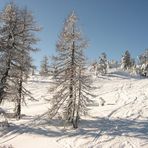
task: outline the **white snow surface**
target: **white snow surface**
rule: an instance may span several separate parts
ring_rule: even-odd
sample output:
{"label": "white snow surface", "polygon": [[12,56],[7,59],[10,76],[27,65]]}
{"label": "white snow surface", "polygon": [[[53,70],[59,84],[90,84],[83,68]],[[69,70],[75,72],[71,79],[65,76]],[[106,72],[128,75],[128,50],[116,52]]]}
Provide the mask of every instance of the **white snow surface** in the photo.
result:
{"label": "white snow surface", "polygon": [[[38,76],[33,76],[27,81],[26,88],[30,90],[33,97],[37,100],[31,101],[32,100],[27,101],[27,106],[24,105],[22,108],[22,120],[9,119],[10,127],[0,132],[0,147],[6,145],[11,145],[15,148],[148,148],[148,79],[140,78],[135,76],[131,76],[127,73],[115,70],[104,76],[100,76],[96,77],[92,72],[93,85],[95,88],[92,93],[96,95],[96,97],[92,98],[95,102],[89,106],[88,115],[82,118],[79,124],[79,128],[75,130],[70,126],[63,122],[59,119],[49,119],[47,113],[50,106],[50,101],[46,101],[51,99],[52,95],[50,92],[50,88],[52,88],[51,78],[44,77]],[[6,103],[2,105],[3,109],[7,111],[11,111],[12,107],[10,103]],[[102,107],[102,100],[104,104]]]}

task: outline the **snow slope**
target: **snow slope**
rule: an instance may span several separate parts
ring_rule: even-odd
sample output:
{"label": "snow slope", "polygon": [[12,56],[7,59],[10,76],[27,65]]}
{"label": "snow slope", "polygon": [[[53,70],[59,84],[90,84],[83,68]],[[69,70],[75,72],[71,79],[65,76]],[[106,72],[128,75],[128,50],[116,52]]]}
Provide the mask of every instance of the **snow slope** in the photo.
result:
{"label": "snow slope", "polygon": [[[49,120],[46,113],[51,103],[46,101],[52,97],[50,93],[50,87],[52,87],[50,78],[44,78],[39,76],[31,77],[26,85],[27,88],[31,91],[34,98],[39,101],[28,101],[28,106],[23,106],[22,111],[22,119],[18,121],[11,119],[10,122],[10,127],[4,131],[5,134],[0,133],[0,146],[12,144],[15,148],[77,148],[131,148],[148,148],[148,79],[141,79],[137,77],[132,77],[128,74],[120,71],[112,71],[106,76],[101,76],[97,77],[92,74],[93,81],[94,81],[93,85],[95,88],[92,93],[96,95],[96,97],[91,99],[94,99],[94,104],[89,106],[88,116],[82,118],[78,129],[74,130],[70,126],[63,122],[59,119]],[[8,105],[3,109],[8,109],[12,106]],[[105,104],[102,106],[103,102]]]}

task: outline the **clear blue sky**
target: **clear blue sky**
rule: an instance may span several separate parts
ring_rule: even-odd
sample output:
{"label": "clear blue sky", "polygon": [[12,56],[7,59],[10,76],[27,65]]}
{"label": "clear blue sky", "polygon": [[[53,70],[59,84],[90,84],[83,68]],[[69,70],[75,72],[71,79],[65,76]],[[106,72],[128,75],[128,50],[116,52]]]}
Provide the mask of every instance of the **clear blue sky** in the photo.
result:
{"label": "clear blue sky", "polygon": [[[41,50],[37,53],[33,54],[34,62],[38,67],[43,55],[53,55],[55,52],[55,44],[58,39],[58,35],[62,29],[63,25],[65,19],[72,10],[76,10],[75,11],[79,18],[79,23],[82,30],[85,35],[89,41],[89,46],[86,50],[86,55],[90,60],[97,59],[101,52],[106,52],[109,58],[119,60],[124,51],[128,49],[133,57],[137,58],[136,57],[148,47],[148,0],[14,0],[20,6],[26,6],[32,11],[35,18],[39,25],[43,27],[43,29],[38,35],[41,41],[37,45]],[[0,0],[0,11],[2,9],[8,0]]]}

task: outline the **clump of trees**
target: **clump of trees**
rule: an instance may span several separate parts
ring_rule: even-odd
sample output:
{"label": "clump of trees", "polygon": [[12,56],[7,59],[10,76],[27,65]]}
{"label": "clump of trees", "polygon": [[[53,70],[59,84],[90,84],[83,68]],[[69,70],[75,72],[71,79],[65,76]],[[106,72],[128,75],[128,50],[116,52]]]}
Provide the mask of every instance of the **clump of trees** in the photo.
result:
{"label": "clump of trees", "polygon": [[121,68],[124,70],[132,71],[133,72],[142,76],[143,76],[147,77],[148,75],[148,49],[147,49],[139,56],[139,60],[137,64],[133,58],[131,58],[131,56],[128,50],[126,50],[123,56],[122,55],[121,64]]}
{"label": "clump of trees", "polygon": [[52,99],[51,100],[52,105],[50,111],[49,110],[50,118],[54,117],[58,114],[61,116],[64,121],[72,124],[74,128],[78,128],[78,123],[80,119],[81,115],[83,115],[87,113],[87,104],[90,102],[89,95],[91,95],[89,92],[91,88],[90,85],[91,81],[88,75],[86,74],[85,59],[83,51],[87,46],[87,41],[83,38],[81,33],[78,28],[77,23],[78,18],[74,12],[72,12],[68,17],[65,22],[62,32],[60,34],[59,39],[57,43],[57,55],[53,57],[53,68],[57,67],[56,68],[56,77],[54,77],[54,80],[56,80],[55,84],[56,84],[54,91],[54,95]]}
{"label": "clump of trees", "polygon": [[96,72],[96,75],[105,75],[107,73],[108,69],[113,68],[120,68],[125,71],[127,71],[131,74],[138,75],[146,77],[148,76],[148,49],[147,49],[138,57],[139,61],[137,61],[133,58],[132,58],[130,53],[127,49],[122,56],[120,63],[118,65],[118,62],[114,60],[110,61],[107,58],[107,57],[106,53],[102,53],[100,57],[99,58],[98,62],[94,62],[91,66],[91,70],[90,68],[91,72],[92,70]]}
{"label": "clump of trees", "polygon": [[28,77],[29,72],[33,65],[30,63],[32,63],[32,59],[30,55],[31,52],[34,52],[38,50],[32,46],[37,43],[38,40],[35,35],[35,32],[39,31],[40,29],[36,24],[32,15],[30,11],[29,11],[25,8],[23,9],[16,6],[14,2],[9,2],[5,7],[1,13],[0,11],[0,23],[1,21],[0,30],[0,103],[5,100],[13,101],[15,104],[15,115],[19,120],[21,113],[21,104],[23,103],[25,95],[29,95],[30,97],[30,92],[24,88],[23,83],[27,81],[26,80]]}

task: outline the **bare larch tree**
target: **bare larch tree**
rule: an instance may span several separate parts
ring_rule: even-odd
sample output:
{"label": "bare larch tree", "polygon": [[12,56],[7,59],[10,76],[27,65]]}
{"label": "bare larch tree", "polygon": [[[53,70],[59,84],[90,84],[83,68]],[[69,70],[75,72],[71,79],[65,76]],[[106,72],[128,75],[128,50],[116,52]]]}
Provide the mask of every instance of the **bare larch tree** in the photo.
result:
{"label": "bare larch tree", "polygon": [[90,100],[88,96],[89,95],[88,91],[90,87],[89,87],[88,83],[90,83],[89,79],[88,78],[85,73],[85,58],[83,52],[83,48],[84,50],[87,46],[87,41],[83,38],[79,29],[77,26],[77,22],[78,18],[73,11],[68,17],[65,22],[63,30],[60,35],[57,44],[57,56],[53,57],[53,67],[56,67],[56,83],[52,100],[51,99],[52,105],[50,111],[50,116],[51,118],[55,116],[59,113],[62,118],[67,122],[72,123],[73,127],[76,128],[78,127],[78,122],[80,118],[80,115],[86,113],[86,108],[87,104]]}
{"label": "bare larch tree", "polygon": [[7,4],[3,12],[1,13],[0,18],[3,22],[1,26],[0,31],[2,33],[0,37],[1,50],[2,56],[0,61],[4,62],[3,63],[3,67],[2,65],[3,72],[0,73],[1,82],[0,83],[1,84],[0,91],[0,99],[1,101],[7,97],[11,98],[11,101],[14,101],[16,105],[15,108],[15,112],[16,116],[19,120],[20,117],[21,111],[21,104],[24,99],[25,94],[30,96],[30,92],[26,90],[23,86],[23,84],[28,76],[30,68],[32,67],[30,53],[38,50],[31,45],[34,45],[38,40],[35,35],[35,32],[41,30],[37,26],[31,13],[25,8],[26,9],[21,9],[16,6],[13,2],[9,2],[11,3]]}
{"label": "bare larch tree", "polygon": [[0,61],[1,61],[0,86],[0,103],[1,103],[3,99],[7,97],[7,94],[11,95],[10,91],[11,92],[9,88],[10,88],[10,83],[8,83],[8,79],[10,80],[9,74],[11,69],[11,64],[13,60],[13,56],[16,50],[15,49],[15,45],[16,45],[18,40],[17,38],[19,33],[17,27],[18,29],[19,19],[19,11],[15,4],[13,3],[9,3],[0,14],[1,25],[0,26],[0,47],[1,57]]}

